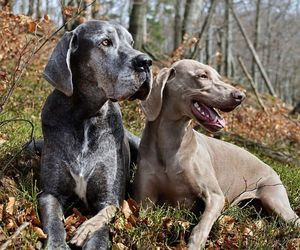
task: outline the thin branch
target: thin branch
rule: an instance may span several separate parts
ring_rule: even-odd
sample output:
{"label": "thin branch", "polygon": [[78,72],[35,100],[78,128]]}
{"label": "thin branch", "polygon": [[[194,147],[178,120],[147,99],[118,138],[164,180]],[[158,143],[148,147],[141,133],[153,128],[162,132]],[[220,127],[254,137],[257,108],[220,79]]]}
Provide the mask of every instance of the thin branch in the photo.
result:
{"label": "thin branch", "polygon": [[[21,64],[22,59],[26,53],[26,50],[32,42],[31,38],[25,45],[21,52],[15,67],[14,72],[11,78],[11,85],[8,91],[2,96],[1,95],[0,110],[0,114],[3,110],[5,105],[19,82],[20,79],[23,75],[28,65],[31,60],[40,50],[43,46],[61,30],[65,27],[65,25],[72,21],[73,20],[77,17],[90,6],[94,4],[97,0],[94,0],[84,8],[82,9],[66,22],[62,25],[46,39],[45,40],[39,47],[34,49],[32,53],[27,57],[22,65]],[[17,72],[21,72],[18,75],[17,77]]]}
{"label": "thin branch", "polygon": [[58,29],[47,38],[41,45],[36,51],[35,49],[34,56],[50,39],[52,38],[61,30],[70,22],[72,21],[77,17],[90,6],[94,4],[97,1],[95,0],[94,0],[84,8],[82,9],[78,12],[71,18],[59,27],[59,29]]}
{"label": "thin branch", "polygon": [[255,85],[255,83],[253,79],[249,73],[243,61],[239,55],[238,57],[238,61],[245,75],[249,82],[256,97],[258,101],[258,102],[262,108],[264,112],[268,114],[265,106],[263,102],[260,97]]}
{"label": "thin branch", "polygon": [[23,230],[24,230],[31,224],[28,222],[26,222],[22,224],[14,233],[5,243],[1,245],[0,250],[4,250],[6,249],[12,244],[13,240],[19,236]]}
{"label": "thin branch", "polygon": [[195,47],[194,51],[191,56],[192,59],[196,59],[198,55],[200,50],[201,50],[201,42],[204,34],[210,24],[210,23],[212,19],[213,15],[217,2],[216,0],[212,0],[209,8],[208,13],[205,19],[201,28],[201,30],[198,36],[198,39],[196,45],[195,43]]}
{"label": "thin branch", "polygon": [[261,74],[261,75],[263,78],[269,91],[272,96],[276,96],[276,94],[271,82],[267,74],[253,45],[248,36],[244,27],[240,21],[236,13],[232,3],[229,3],[229,7],[231,8],[232,14],[237,23],[241,33],[244,38],[249,49],[253,56]]}

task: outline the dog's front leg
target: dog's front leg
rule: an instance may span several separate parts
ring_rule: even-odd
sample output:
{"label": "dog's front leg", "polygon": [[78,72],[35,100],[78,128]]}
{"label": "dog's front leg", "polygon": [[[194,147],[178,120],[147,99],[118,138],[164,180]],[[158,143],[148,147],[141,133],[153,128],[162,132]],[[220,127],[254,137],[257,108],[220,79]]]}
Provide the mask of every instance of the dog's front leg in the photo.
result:
{"label": "dog's front leg", "polygon": [[63,219],[63,212],[62,205],[57,198],[50,194],[42,193],[39,199],[39,203],[41,216],[43,224],[43,228],[45,232],[48,236],[47,242],[45,248],[50,250],[65,249],[70,249],[66,242],[66,233],[64,228]]}
{"label": "dog's front leg", "polygon": [[[103,244],[109,239],[108,234],[108,229],[107,225],[111,220],[114,216],[117,210],[116,206],[110,205],[101,210],[93,217],[86,221],[77,229],[75,234],[71,241],[71,243],[77,246],[82,246],[86,242],[83,249],[92,249],[96,247],[95,249],[99,249],[99,242],[104,246],[107,244]],[[103,236],[106,235],[107,237]]]}
{"label": "dog's front leg", "polygon": [[205,209],[201,217],[201,219],[199,223],[194,228],[190,237],[188,245],[188,249],[193,250],[203,249],[205,247],[205,243],[207,239],[211,229],[214,223],[220,215],[225,203],[224,195],[220,192],[214,193],[216,192],[212,192],[209,190],[205,190],[202,194],[202,199],[204,200],[205,204]]}

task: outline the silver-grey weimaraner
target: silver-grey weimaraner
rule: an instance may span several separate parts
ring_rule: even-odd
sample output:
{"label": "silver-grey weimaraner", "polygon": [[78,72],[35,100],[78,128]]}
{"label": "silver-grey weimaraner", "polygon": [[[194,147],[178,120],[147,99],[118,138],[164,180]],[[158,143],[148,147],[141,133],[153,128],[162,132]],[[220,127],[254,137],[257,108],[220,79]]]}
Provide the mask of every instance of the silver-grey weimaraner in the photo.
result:
{"label": "silver-grey weimaraner", "polygon": [[214,108],[229,112],[242,102],[245,95],[233,87],[221,81],[217,72],[211,67],[192,60],[183,60],[174,64],[169,68],[162,69],[154,82],[148,99],[141,103],[147,118],[147,122],[139,145],[138,168],[134,185],[135,198],[139,201],[144,201],[148,206],[147,198],[156,203],[167,203],[173,205],[183,204],[189,207],[201,199],[206,205],[200,221],[193,230],[188,245],[189,249],[198,249],[203,248],[213,224],[221,213],[224,206],[225,198],[232,204],[236,204],[245,199],[259,199],[267,210],[280,216],[286,221],[295,223],[300,227],[300,222],[297,216],[290,206],[286,191],[279,177],[273,169],[245,150],[232,144],[203,135],[193,130],[190,120],[194,120],[210,131],[217,131],[223,128],[225,124],[224,120]]}
{"label": "silver-grey weimaraner", "polygon": [[[47,243],[47,249],[68,249],[63,221],[63,210],[76,196],[80,198],[90,210],[94,212],[96,216],[85,222],[78,230],[71,243],[78,245],[83,245],[83,249],[107,249],[109,242],[108,228],[106,224],[124,198],[126,185],[129,175],[130,153],[138,143],[133,136],[124,130],[122,123],[120,110],[115,101],[124,100],[145,99],[150,91],[152,80],[150,68],[152,61],[148,56],[132,48],[132,38],[126,29],[117,23],[105,21],[90,21],[78,26],[75,30],[64,35],[55,48],[44,71],[44,78],[56,88],[47,99],[42,111],[42,126],[44,138],[40,177],[42,191],[39,197],[39,204],[44,231],[48,234]],[[97,219],[97,230],[91,234],[91,227],[95,230],[94,223]]]}

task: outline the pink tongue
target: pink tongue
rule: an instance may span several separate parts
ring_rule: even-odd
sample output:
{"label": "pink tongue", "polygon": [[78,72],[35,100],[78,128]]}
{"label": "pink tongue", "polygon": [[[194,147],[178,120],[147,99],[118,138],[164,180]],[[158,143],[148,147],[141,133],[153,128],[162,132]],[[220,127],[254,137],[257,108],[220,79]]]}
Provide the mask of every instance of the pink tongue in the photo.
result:
{"label": "pink tongue", "polygon": [[201,105],[201,110],[205,112],[203,113],[210,115],[208,116],[210,117],[205,119],[205,124],[217,126],[220,126],[225,127],[225,120],[216,113],[214,109],[208,107],[203,105]]}

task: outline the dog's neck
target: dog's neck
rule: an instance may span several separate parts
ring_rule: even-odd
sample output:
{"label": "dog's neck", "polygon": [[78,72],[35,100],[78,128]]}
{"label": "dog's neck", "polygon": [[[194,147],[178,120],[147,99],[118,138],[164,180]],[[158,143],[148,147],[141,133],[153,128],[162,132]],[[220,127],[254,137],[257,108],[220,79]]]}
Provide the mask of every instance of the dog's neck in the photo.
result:
{"label": "dog's neck", "polygon": [[[79,79],[74,85],[74,93],[72,97],[74,108],[74,115],[79,119],[84,119],[95,116],[100,112],[101,108],[106,102],[108,100],[104,92],[101,88],[97,87],[97,83],[88,83],[85,81],[81,81],[81,79]],[[85,88],[84,86],[89,86],[89,88]],[[93,86],[95,87],[90,87]]]}
{"label": "dog's neck", "polygon": [[165,163],[173,157],[180,148],[190,144],[195,138],[194,132],[193,128],[191,124],[191,120],[187,117],[174,117],[175,112],[172,105],[164,105],[163,109],[158,117],[155,121],[147,121],[145,129],[143,133],[143,138],[141,143],[143,147],[143,142],[144,138],[147,143],[146,147],[150,146],[152,151],[156,153],[161,160]]}

